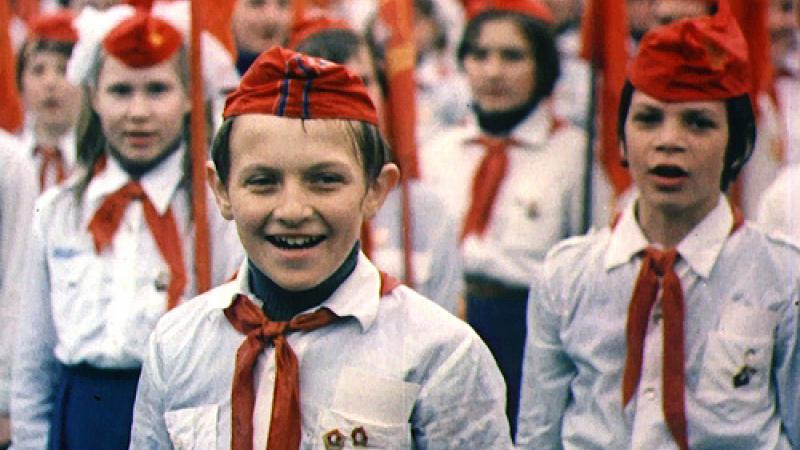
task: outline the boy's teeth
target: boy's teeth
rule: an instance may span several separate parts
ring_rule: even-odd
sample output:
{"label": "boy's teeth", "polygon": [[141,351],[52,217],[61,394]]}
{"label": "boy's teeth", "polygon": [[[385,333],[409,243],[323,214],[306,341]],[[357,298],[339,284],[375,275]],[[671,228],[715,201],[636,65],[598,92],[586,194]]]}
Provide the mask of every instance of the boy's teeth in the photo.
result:
{"label": "boy's teeth", "polygon": [[287,236],[274,236],[271,238],[276,245],[291,248],[307,248],[317,244],[322,239],[319,237],[307,236],[303,237]]}

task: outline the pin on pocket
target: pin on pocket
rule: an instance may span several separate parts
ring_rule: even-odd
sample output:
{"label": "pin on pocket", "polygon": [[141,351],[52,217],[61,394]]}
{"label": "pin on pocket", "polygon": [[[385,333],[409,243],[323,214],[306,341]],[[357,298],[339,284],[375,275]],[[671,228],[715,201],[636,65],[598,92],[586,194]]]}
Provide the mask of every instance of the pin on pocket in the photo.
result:
{"label": "pin on pocket", "polygon": [[732,380],[733,386],[735,388],[739,388],[749,385],[752,376],[757,373],[757,369],[756,369],[750,365],[757,352],[754,348],[748,348],[745,353],[744,358],[745,364],[741,368],[734,376]]}

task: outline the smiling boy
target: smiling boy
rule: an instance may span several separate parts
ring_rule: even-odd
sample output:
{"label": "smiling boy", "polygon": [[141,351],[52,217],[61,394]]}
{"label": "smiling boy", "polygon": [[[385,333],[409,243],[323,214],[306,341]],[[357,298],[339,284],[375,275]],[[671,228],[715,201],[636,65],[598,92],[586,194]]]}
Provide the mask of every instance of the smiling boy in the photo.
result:
{"label": "smiling boy", "polygon": [[223,217],[234,221],[247,254],[235,280],[209,292],[164,318],[154,331],[136,402],[132,448],[287,449],[374,447],[392,449],[510,448],[502,378],[485,345],[469,327],[427,299],[380,273],[358,249],[362,221],[373,216],[399,177],[398,168],[387,160],[388,149],[378,129],[376,112],[361,81],[340,65],[276,47],[260,55],[226,103],[224,124],[215,140],[208,174]]}

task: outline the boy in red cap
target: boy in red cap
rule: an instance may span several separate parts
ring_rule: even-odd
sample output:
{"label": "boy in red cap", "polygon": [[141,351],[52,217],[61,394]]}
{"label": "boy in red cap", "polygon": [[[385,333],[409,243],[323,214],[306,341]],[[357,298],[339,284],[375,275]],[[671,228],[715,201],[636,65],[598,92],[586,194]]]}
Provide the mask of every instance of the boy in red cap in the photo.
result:
{"label": "boy in red cap", "polygon": [[[134,398],[147,338],[161,314],[197,293],[194,247],[195,218],[192,208],[188,130],[190,107],[187,48],[177,25],[145,9],[121,5],[101,13],[87,7],[77,21],[81,39],[74,50],[68,72],[87,92],[88,105],[78,139],[79,173],[58,188],[50,190],[38,200],[27,261],[30,273],[19,309],[11,403],[14,447],[33,450],[69,448],[107,450],[128,449]],[[235,270],[242,251],[233,227],[214,213],[209,218],[211,285],[223,283]],[[213,203],[210,193],[205,201]]]}
{"label": "boy in red cap", "polygon": [[716,15],[682,20],[655,29],[645,36],[629,70],[629,80],[621,96],[619,131],[623,155],[639,193],[611,227],[562,243],[551,252],[532,283],[518,446],[527,449],[673,449],[706,448],[784,450],[800,448],[800,352],[799,343],[800,251],[796,246],[765,234],[745,222],[723,194],[750,156],[755,138],[755,122],[748,94],[750,85],[746,43],[723,0]]}
{"label": "boy in red cap", "polygon": [[154,331],[137,396],[131,448],[267,449],[274,450],[368,448],[417,449],[510,448],[502,379],[486,347],[469,327],[425,298],[378,271],[359,250],[361,223],[373,216],[400,175],[396,166],[387,160],[388,148],[377,126],[377,115],[362,82],[343,66],[276,47],[260,55],[243,78],[240,87],[228,97],[224,114],[226,119],[215,140],[208,172],[222,215],[235,222],[247,256],[234,280],[165,315]]}
{"label": "boy in red cap", "polygon": [[17,62],[17,83],[26,108],[27,120],[23,131],[18,137],[19,150],[28,154],[36,166],[40,192],[64,181],[72,170],[76,162],[75,128],[80,107],[81,93],[79,88],[69,83],[66,77],[66,66],[78,37],[72,25],[73,16],[68,10],[34,17],[30,23],[28,37],[20,50]]}

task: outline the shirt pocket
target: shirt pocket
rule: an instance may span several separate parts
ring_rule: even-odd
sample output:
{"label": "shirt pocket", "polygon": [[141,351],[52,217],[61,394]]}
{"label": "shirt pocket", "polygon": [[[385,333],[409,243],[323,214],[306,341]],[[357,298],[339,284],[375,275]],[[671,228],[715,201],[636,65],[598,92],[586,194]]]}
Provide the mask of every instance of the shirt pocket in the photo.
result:
{"label": "shirt pocket", "polygon": [[[392,424],[380,423],[368,420],[343,412],[332,409],[322,412],[319,431],[315,437],[316,443],[312,448],[320,450],[353,449],[410,450],[414,448],[411,437],[409,423]],[[332,443],[339,441],[339,445]]]}
{"label": "shirt pocket", "polygon": [[167,429],[171,442],[176,450],[207,450],[216,448],[217,442],[218,405],[205,405],[203,406],[167,411],[164,416]]}
{"label": "shirt pocket", "polygon": [[717,331],[708,333],[703,364],[697,387],[697,397],[699,401],[726,421],[734,422],[749,417],[754,413],[770,407],[771,402],[770,393],[771,365],[773,349],[772,337],[757,337],[735,336]]}
{"label": "shirt pocket", "polygon": [[[59,300],[69,303],[76,298],[83,289],[97,281],[97,276],[92,269],[93,254],[84,249],[68,247],[56,247],[50,254],[48,260],[49,277],[51,288],[51,296],[57,304]],[[96,288],[96,284],[91,287]]]}
{"label": "shirt pocket", "polygon": [[[319,427],[315,437],[318,449],[353,449],[365,448],[389,450],[414,449],[409,420],[420,389],[419,385],[401,380],[375,375],[369,371],[351,367],[344,367],[338,378],[332,406],[321,412]],[[340,445],[332,445],[328,443],[333,435],[338,435]]]}

